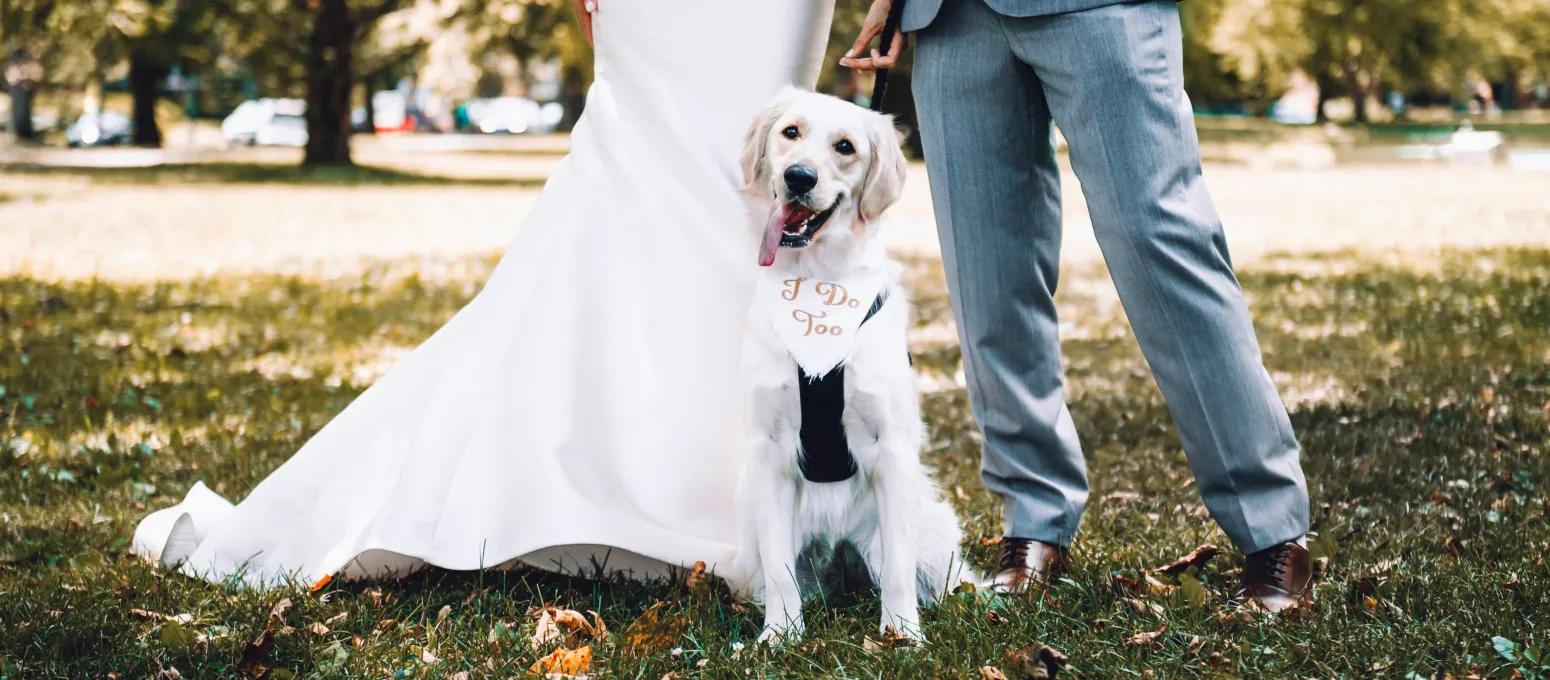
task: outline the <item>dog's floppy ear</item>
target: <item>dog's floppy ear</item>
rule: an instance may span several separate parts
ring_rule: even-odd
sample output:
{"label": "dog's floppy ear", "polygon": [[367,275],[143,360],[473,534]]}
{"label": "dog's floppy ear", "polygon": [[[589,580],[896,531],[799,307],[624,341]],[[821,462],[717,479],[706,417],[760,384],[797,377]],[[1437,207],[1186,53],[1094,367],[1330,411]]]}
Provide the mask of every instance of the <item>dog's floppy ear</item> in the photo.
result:
{"label": "dog's floppy ear", "polygon": [[901,149],[905,133],[895,127],[891,117],[879,114],[872,116],[868,123],[868,134],[873,156],[857,202],[861,222],[872,222],[901,197],[907,169],[907,161]]}
{"label": "dog's floppy ear", "polygon": [[745,136],[744,147],[741,159],[741,165],[745,191],[761,189],[767,180],[765,159],[767,154],[769,136],[774,125],[790,104],[798,92],[795,88],[787,87],[775,96],[755,117]]}

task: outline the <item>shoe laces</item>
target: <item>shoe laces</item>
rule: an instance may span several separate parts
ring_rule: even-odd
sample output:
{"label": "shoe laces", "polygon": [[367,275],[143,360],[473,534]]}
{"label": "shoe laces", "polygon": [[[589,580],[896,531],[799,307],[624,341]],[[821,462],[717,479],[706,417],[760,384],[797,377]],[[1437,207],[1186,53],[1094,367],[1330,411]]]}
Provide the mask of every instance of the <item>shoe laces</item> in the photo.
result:
{"label": "shoe laces", "polygon": [[1246,576],[1248,580],[1269,582],[1279,584],[1283,582],[1292,556],[1291,544],[1282,544],[1253,555],[1245,563]]}
{"label": "shoe laces", "polygon": [[1004,538],[1001,554],[1000,566],[1003,570],[1026,565],[1028,553],[1033,544],[1031,540]]}

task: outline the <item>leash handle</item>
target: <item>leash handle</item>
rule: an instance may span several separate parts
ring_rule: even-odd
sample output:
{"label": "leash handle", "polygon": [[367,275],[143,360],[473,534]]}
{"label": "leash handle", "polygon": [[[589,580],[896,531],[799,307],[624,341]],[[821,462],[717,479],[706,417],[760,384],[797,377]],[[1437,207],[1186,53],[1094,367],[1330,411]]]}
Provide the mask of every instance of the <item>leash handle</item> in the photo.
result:
{"label": "leash handle", "polygon": [[[898,29],[904,6],[906,0],[893,0],[881,36],[881,42],[879,46],[879,54],[883,56],[887,55]],[[871,110],[880,112],[886,93],[890,69],[879,69],[874,76],[874,85],[870,103]]]}

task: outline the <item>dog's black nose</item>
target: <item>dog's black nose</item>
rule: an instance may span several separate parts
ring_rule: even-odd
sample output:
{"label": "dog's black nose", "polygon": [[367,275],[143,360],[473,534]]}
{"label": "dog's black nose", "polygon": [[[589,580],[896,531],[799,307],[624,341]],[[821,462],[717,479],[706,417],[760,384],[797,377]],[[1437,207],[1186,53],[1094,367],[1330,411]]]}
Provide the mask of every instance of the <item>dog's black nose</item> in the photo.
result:
{"label": "dog's black nose", "polygon": [[812,168],[801,165],[791,165],[784,171],[783,178],[790,195],[796,196],[805,194],[816,186],[818,179],[817,171]]}

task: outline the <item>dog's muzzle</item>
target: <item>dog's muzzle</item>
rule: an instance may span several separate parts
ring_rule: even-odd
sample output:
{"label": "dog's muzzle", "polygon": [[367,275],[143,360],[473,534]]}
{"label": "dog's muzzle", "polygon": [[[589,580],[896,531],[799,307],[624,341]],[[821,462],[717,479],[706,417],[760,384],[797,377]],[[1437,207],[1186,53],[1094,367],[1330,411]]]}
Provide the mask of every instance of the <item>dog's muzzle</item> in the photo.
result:
{"label": "dog's muzzle", "polygon": [[777,248],[802,248],[811,244],[819,232],[838,207],[841,198],[837,198],[831,206],[819,212],[800,201],[786,201],[778,203],[767,220],[761,242],[759,264],[766,267],[773,264]]}

